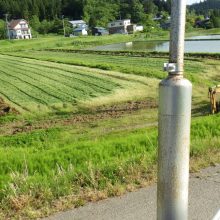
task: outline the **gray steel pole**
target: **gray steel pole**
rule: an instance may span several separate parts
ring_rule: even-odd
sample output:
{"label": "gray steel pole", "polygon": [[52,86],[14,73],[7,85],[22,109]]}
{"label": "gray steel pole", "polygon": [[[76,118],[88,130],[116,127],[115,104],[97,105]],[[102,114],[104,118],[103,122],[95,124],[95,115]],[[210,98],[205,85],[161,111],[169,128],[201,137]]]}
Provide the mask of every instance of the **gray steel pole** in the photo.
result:
{"label": "gray steel pole", "polygon": [[185,26],[186,4],[186,0],[172,0],[171,13],[171,27],[170,50],[170,58],[169,63],[165,64],[164,69],[169,72],[168,77],[161,82],[159,86],[159,139],[158,166],[157,202],[157,220],[186,220],[188,217],[188,192],[189,170],[189,159],[190,137],[191,109],[192,85],[188,80],[183,78],[184,64],[184,48]]}

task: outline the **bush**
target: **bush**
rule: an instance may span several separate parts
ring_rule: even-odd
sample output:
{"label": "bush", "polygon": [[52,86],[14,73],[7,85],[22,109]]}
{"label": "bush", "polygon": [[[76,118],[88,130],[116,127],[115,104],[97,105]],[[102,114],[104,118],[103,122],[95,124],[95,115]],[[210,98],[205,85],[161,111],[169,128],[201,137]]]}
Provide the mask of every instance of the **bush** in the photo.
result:
{"label": "bush", "polygon": [[6,24],[4,20],[0,20],[0,39],[3,39],[7,38],[6,33]]}

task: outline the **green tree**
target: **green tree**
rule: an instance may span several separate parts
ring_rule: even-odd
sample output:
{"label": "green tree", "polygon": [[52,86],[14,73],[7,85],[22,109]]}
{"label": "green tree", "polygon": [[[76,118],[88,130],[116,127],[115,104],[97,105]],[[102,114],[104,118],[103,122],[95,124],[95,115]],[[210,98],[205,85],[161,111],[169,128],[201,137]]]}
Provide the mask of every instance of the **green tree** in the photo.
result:
{"label": "green tree", "polygon": [[143,5],[145,13],[150,14],[156,14],[158,11],[158,7],[155,5],[153,0],[144,0],[143,3]]}
{"label": "green tree", "polygon": [[220,17],[218,17],[213,14],[210,16],[210,19],[211,27],[216,28],[220,28]]}
{"label": "green tree", "polygon": [[[65,19],[64,22],[65,27],[65,31],[67,36],[73,33],[73,28],[71,24],[70,24],[68,19]],[[63,35],[63,31],[62,29],[62,33]]]}
{"label": "green tree", "polygon": [[87,0],[84,9],[84,17],[85,21],[87,21],[91,27],[98,26],[106,26],[109,21],[114,20],[117,16],[118,12],[118,8],[117,4],[114,3],[114,1],[100,0]]}
{"label": "green tree", "polygon": [[144,8],[142,4],[141,4],[139,0],[132,0],[130,5],[131,11],[131,18],[132,22],[136,23],[143,22],[145,17]]}
{"label": "green tree", "polygon": [[0,39],[5,39],[6,37],[6,24],[4,20],[0,20]]}
{"label": "green tree", "polygon": [[63,31],[63,23],[61,19],[56,18],[51,24],[51,27],[50,32],[53,33],[61,33],[62,35]]}
{"label": "green tree", "polygon": [[41,25],[40,20],[39,22],[39,17],[37,15],[33,15],[31,19],[30,20],[30,24],[31,28],[38,32]]}
{"label": "green tree", "polygon": [[130,18],[133,23],[138,23],[143,22],[145,18],[144,7],[140,0],[121,0],[120,3],[120,12],[121,18],[126,19]]}
{"label": "green tree", "polygon": [[39,30],[38,28],[40,34],[48,34],[50,32],[52,25],[52,23],[46,20],[43,20],[41,23],[40,28],[39,26]]}
{"label": "green tree", "polygon": [[159,24],[153,20],[153,15],[151,14],[147,14],[145,18],[144,27],[145,25],[145,32],[150,33],[154,32],[154,31],[159,29]]}

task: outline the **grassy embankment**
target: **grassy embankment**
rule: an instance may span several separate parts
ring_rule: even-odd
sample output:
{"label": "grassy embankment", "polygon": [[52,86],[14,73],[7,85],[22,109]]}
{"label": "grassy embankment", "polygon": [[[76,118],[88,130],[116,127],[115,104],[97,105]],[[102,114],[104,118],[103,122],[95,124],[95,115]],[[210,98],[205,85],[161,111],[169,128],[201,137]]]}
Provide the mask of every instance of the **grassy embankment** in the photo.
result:
{"label": "grassy embankment", "polygon": [[188,37],[194,36],[209,35],[217,35],[215,34],[219,35],[220,33],[220,28],[208,29],[203,29],[199,28],[197,29],[190,30],[190,31],[186,33],[187,38]]}
{"label": "grassy embankment", "polygon": [[112,35],[110,36],[95,36],[97,37],[92,36],[71,38],[65,38],[62,36],[42,36],[36,39],[26,40],[12,40],[14,41],[2,40],[1,42],[1,46],[0,51],[19,51],[42,50],[50,48],[66,48],[64,47],[80,49],[83,48],[90,46],[93,46],[107,44],[122,42],[133,41],[131,40],[142,38],[142,35]]}
{"label": "grassy embankment", "polygon": [[[94,120],[84,123],[65,124],[72,114],[73,109],[88,111],[101,105],[109,105],[139,99],[153,98],[156,102],[157,87],[159,80],[165,76],[161,67],[164,62],[164,58],[145,58],[98,55],[59,53],[40,51],[26,51],[26,53],[12,53],[18,56],[29,56],[34,59],[0,56],[0,64],[4,67],[0,72],[1,79],[13,84],[0,90],[7,101],[18,108],[12,98],[21,105],[33,113],[25,117],[27,110],[20,111],[24,114],[18,116],[10,115],[1,118],[0,155],[0,202],[0,218],[19,216],[23,219],[34,218],[73,206],[83,205],[86,201],[92,201],[124,193],[146,185],[155,180],[155,169],[157,157],[157,130],[155,122],[157,113],[157,109],[150,109],[127,113],[117,119]],[[193,117],[192,127],[191,156],[191,170],[196,170],[201,167],[219,162],[220,154],[220,116]],[[186,61],[186,76],[192,80],[194,87],[193,101],[194,109],[193,114],[200,115],[207,110],[208,103],[207,92],[207,87],[220,81],[219,74],[219,61],[202,59],[203,60]],[[10,129],[15,127],[21,129],[24,125],[23,121],[31,127],[39,122],[39,128],[25,132],[17,132],[11,135]],[[79,86],[81,90],[86,84],[86,88],[77,98],[74,86],[78,77],[82,77]],[[41,126],[42,121],[46,124],[45,118],[50,118],[53,122],[57,117],[65,123],[60,122],[51,126]],[[88,75],[93,77],[93,86],[89,85]],[[117,95],[117,89],[122,90],[122,97]],[[47,116],[41,116],[35,113],[40,111]],[[13,94],[15,89],[14,85],[21,90]],[[95,69],[93,67],[115,71],[106,71]],[[17,42],[18,48],[22,49],[22,43]],[[81,100],[82,94],[85,94],[85,99]],[[1,48],[8,52],[12,49]],[[55,102],[54,95],[59,96]],[[6,85],[1,81],[2,87]],[[45,89],[47,93],[47,99],[45,95]],[[100,84],[103,88],[100,91]],[[32,50],[31,43],[29,49]],[[85,67],[73,66],[80,65]],[[46,62],[48,60],[55,62]]]}
{"label": "grassy embankment", "polygon": [[[157,157],[157,131],[154,127],[142,129],[135,129],[131,128],[126,131],[126,127],[130,124],[132,126],[137,118],[133,116],[129,116],[123,118],[106,121],[97,121],[88,125],[80,125],[76,128],[70,127],[35,131],[30,133],[17,134],[12,137],[6,136],[1,138],[0,142],[1,144],[0,151],[1,155],[0,168],[2,185],[1,183],[1,194],[0,192],[2,219],[4,215],[11,217],[15,215],[25,219],[46,215],[51,212],[64,209],[73,206],[78,206],[83,204],[87,201],[94,201],[111,196],[121,195],[127,190],[129,191],[146,185],[155,180],[155,168]],[[201,167],[219,162],[220,153],[220,117],[218,115],[194,119],[192,125],[191,160],[191,170],[196,170]],[[116,130],[107,134],[102,130],[107,129],[111,130],[113,123]],[[124,129],[116,131],[126,122],[127,123]]]}

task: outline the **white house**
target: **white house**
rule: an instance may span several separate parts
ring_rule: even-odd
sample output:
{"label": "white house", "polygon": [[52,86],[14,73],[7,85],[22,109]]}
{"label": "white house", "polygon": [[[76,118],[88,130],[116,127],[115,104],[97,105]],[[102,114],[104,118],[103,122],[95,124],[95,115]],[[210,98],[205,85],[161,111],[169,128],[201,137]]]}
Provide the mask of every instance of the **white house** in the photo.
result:
{"label": "white house", "polygon": [[140,32],[144,30],[144,27],[141,25],[137,25],[136,28],[137,33],[139,30]]}
{"label": "white house", "polygon": [[111,22],[108,24],[108,28],[115,27],[123,26],[127,26],[131,24],[131,23],[130,19],[125,19],[123,20],[118,20]]}
{"label": "white house", "polygon": [[138,31],[143,31],[143,26],[134,24],[131,24],[131,20],[129,19],[125,19],[123,20],[119,20],[111,22],[108,25],[110,35],[111,34],[121,33],[122,34],[134,33]]}
{"label": "white house", "polygon": [[74,36],[87,36],[88,35],[87,28],[85,27],[77,27],[79,28],[75,28],[73,31]]}
{"label": "white house", "polygon": [[29,26],[27,21],[23,19],[16,19],[18,20],[13,20],[8,24],[9,34],[11,39],[31,39],[32,37],[31,30]]}
{"label": "white house", "polygon": [[131,26],[131,22],[130,19],[126,19],[122,20],[118,20],[111,22],[108,24],[109,32],[111,34],[119,33],[124,34],[128,33],[127,28],[130,24]]}
{"label": "white house", "polygon": [[74,21],[69,21],[69,23],[71,23],[73,27],[73,28],[84,27],[86,28],[87,26],[86,22],[82,20],[72,20]]}

